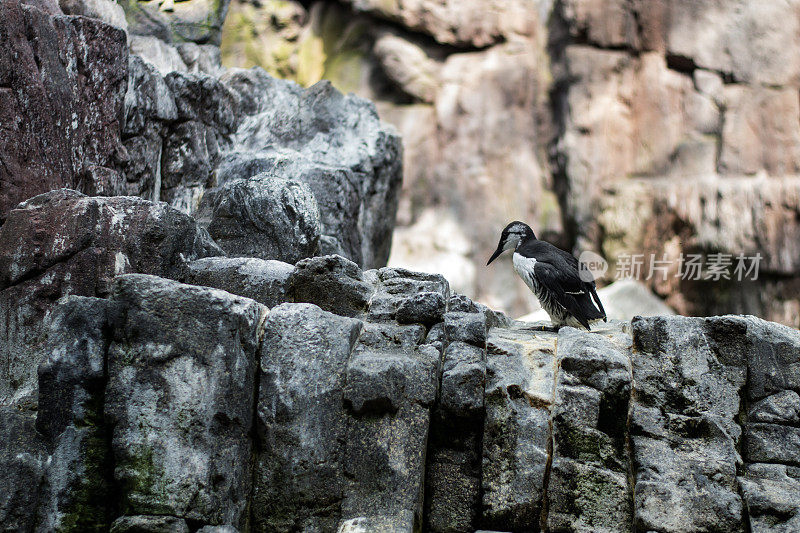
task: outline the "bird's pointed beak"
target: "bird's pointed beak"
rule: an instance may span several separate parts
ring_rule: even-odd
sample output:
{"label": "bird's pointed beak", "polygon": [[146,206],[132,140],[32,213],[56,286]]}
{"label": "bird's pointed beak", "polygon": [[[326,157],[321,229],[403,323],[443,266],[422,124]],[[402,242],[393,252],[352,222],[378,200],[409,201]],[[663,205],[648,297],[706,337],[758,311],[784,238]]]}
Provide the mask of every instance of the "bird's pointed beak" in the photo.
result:
{"label": "bird's pointed beak", "polygon": [[497,248],[490,258],[487,263],[487,266],[499,256],[504,250],[501,242],[498,246]]}

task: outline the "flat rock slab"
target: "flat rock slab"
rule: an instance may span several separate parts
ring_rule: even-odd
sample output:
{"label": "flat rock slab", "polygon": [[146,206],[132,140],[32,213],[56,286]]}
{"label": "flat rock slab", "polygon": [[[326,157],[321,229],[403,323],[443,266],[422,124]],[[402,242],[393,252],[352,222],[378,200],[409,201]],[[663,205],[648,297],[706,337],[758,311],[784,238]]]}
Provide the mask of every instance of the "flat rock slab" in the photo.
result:
{"label": "flat rock slab", "polygon": [[294,270],[294,266],[277,260],[264,260],[256,258],[226,257],[214,257],[195,260],[187,264],[185,273],[181,280],[187,283],[218,288],[234,294],[252,299],[270,308],[274,307],[288,300],[288,278]]}

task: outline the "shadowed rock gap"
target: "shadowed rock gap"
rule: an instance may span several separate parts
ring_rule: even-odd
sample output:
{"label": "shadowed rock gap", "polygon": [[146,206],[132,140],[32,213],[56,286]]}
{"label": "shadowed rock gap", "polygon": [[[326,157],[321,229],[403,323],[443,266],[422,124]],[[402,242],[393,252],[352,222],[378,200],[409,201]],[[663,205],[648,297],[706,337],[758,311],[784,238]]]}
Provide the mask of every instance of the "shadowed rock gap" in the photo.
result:
{"label": "shadowed rock gap", "polygon": [[[549,498],[548,492],[552,468],[554,449],[554,441],[555,439],[553,421],[553,406],[550,406],[550,415],[548,419],[548,427],[547,454],[543,478],[542,501],[541,516],[539,525],[540,531],[548,531],[548,526]],[[552,397],[556,398],[556,386],[561,365],[558,357],[554,357],[553,386]],[[556,337],[554,349],[557,356],[558,353],[558,339]]]}

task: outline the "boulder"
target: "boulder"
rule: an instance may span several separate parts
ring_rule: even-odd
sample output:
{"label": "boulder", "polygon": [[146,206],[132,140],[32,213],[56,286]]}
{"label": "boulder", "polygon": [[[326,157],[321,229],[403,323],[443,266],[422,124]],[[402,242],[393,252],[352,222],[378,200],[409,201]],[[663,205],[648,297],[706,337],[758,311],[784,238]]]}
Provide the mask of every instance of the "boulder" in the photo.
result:
{"label": "boulder", "polygon": [[324,309],[338,315],[355,317],[366,311],[375,289],[355,263],[337,255],[331,255],[306,259],[298,262],[288,281],[290,289],[289,293],[294,301],[313,303]]}
{"label": "boulder", "polygon": [[400,323],[419,323],[431,327],[442,321],[443,315],[447,308],[447,300],[450,294],[448,281],[442,275],[413,272],[406,269],[387,267],[374,272],[367,272],[376,287],[375,294],[370,298],[368,314],[371,321],[396,321]]}
{"label": "boulder", "polygon": [[261,174],[256,177],[228,182],[216,190],[208,191],[203,198],[198,217],[200,224],[208,229],[209,233],[230,256],[241,257],[254,257],[266,260],[277,260],[293,264],[302,259],[315,255],[319,249],[320,227],[319,209],[313,194],[307,186],[300,182]]}
{"label": "boulder", "polygon": [[[349,258],[365,268],[384,266],[388,258],[401,178],[401,141],[395,130],[382,124],[372,104],[353,95],[343,95],[327,82],[321,82],[306,90],[291,82],[273,79],[257,68],[247,71],[232,71],[220,78],[239,97],[244,115],[234,136],[232,149],[226,152],[220,171],[223,180],[238,178],[244,179],[266,170],[307,183],[317,197],[324,233],[336,239]],[[342,218],[341,211],[355,215],[357,231],[353,231],[349,217]]]}
{"label": "boulder", "polygon": [[197,523],[213,525],[234,524],[241,527],[246,521],[252,475],[251,464],[252,442],[249,437],[254,419],[257,355],[267,309],[256,302],[215,289],[188,285],[148,275],[132,274],[117,277],[110,298],[120,308],[108,354],[108,382],[105,393],[105,416],[112,428],[112,446],[115,462],[114,477],[120,488],[120,510],[127,515],[168,515]]}

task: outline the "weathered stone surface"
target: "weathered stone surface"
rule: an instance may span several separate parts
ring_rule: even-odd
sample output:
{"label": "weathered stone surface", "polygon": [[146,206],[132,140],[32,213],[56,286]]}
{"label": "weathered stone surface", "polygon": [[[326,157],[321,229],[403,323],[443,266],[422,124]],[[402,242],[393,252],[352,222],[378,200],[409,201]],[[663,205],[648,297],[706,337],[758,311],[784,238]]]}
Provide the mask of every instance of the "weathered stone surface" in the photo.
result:
{"label": "weathered stone surface", "polygon": [[739,479],[744,499],[747,503],[750,520],[750,532],[755,533],[764,533],[771,532],[788,533],[800,527],[800,470],[796,467],[771,464],[751,464],[746,467],[744,474]]}
{"label": "weathered stone surface", "polygon": [[294,269],[292,265],[279,261],[237,257],[214,257],[195,260],[186,265],[186,272],[183,276],[181,281],[192,284],[212,287],[252,299],[270,308],[278,305],[287,301],[288,283],[289,278]]}
{"label": "weathered stone surface", "polygon": [[65,15],[78,15],[90,18],[94,18],[121,29],[126,30],[128,26],[122,6],[116,2],[111,0],[61,0],[57,3]]}
{"label": "weathered stone surface", "polygon": [[[247,71],[233,71],[222,77],[226,85],[240,96],[244,116],[233,139],[234,147],[226,157],[231,168],[225,171],[230,177],[247,178],[265,169],[264,165],[279,167],[289,165],[283,172],[298,168],[298,180],[307,182],[317,197],[326,233],[338,239],[351,259],[366,268],[376,268],[384,265],[388,257],[401,177],[401,139],[394,129],[381,124],[372,104],[353,95],[344,96],[325,81],[305,90],[290,82],[273,79],[257,68]],[[360,241],[348,231],[339,232],[336,228],[346,228],[350,221],[342,222],[339,210],[351,211],[353,188],[358,196],[356,224]],[[320,176],[326,176],[327,183],[317,183]],[[276,162],[272,160],[276,150],[281,153]]]}
{"label": "weathered stone surface", "polygon": [[436,398],[440,365],[440,352],[434,347],[427,345],[418,346],[424,339],[424,328],[420,326],[400,326],[367,323],[348,364],[344,399],[346,403],[356,414],[394,412],[404,403],[413,402],[429,407]]}
{"label": "weathered stone surface", "polygon": [[313,194],[320,213],[320,232],[330,241],[327,245],[331,251],[326,253],[338,253],[360,263],[361,255],[362,235],[358,227],[360,204],[360,195],[356,177],[350,169],[315,162],[298,154],[292,150],[272,150],[255,156],[247,153],[233,152],[225,155],[219,165],[216,176],[219,183],[237,179],[237,176],[251,176],[265,173],[277,179],[286,179],[296,181],[307,185]]}
{"label": "weathered stone surface", "polygon": [[253,506],[253,525],[257,530],[291,531],[296,527],[329,531],[335,529],[346,482],[343,473],[347,419],[342,403],[342,389],[345,378],[345,368],[362,327],[360,320],[336,316],[310,304],[284,304],[273,309],[268,316],[261,351],[261,373],[257,413],[257,427],[262,450],[256,464]]}
{"label": "weathered stone surface", "polygon": [[[248,180],[266,172],[275,196],[304,188],[298,204],[309,204],[299,212],[317,211],[314,235],[302,235],[315,241],[321,237],[321,253],[341,253],[361,265],[378,268],[387,262],[401,177],[400,138],[394,131],[383,126],[369,103],[353,96],[344,96],[326,83],[307,90],[289,82],[273,79],[260,69],[217,72],[205,48],[188,43],[173,47],[161,43],[169,57],[152,58],[153,66],[137,58],[131,62],[132,76],[126,100],[125,144],[132,156],[125,168],[128,191],[166,201],[183,212],[194,213],[202,201],[207,212],[223,193],[242,189],[247,196],[264,197],[251,189],[268,179]],[[285,225],[305,218],[288,211],[281,223]],[[211,214],[201,212],[199,216],[210,222]],[[256,213],[265,206],[252,206]]]}
{"label": "weathered stone surface", "polygon": [[736,483],[737,465],[742,462],[736,449],[742,429],[735,423],[747,373],[743,353],[725,349],[723,342],[735,336],[736,330],[719,323],[707,323],[702,319],[678,317],[637,318],[632,322],[633,344],[633,376],[636,388],[630,430],[636,491],[634,510],[636,528],[645,530],[680,531],[699,528],[744,532],[743,506]]}
{"label": "weathered stone surface", "polygon": [[555,403],[553,407],[553,439],[552,462],[547,490],[547,528],[552,531],[630,531],[633,521],[633,490],[628,481],[629,456],[627,446],[628,413],[632,387],[632,373],[629,355],[630,337],[620,332],[616,324],[591,333],[565,327],[559,332],[557,346],[558,373],[555,384]]}
{"label": "weathered stone surface", "polygon": [[227,182],[217,190],[208,191],[205,195],[198,216],[199,223],[206,227],[213,238],[229,255],[240,257],[255,257],[266,260],[277,260],[293,264],[304,258],[315,255],[319,247],[320,228],[319,211],[313,194],[307,186],[300,182],[273,177],[262,174],[252,178]]}
{"label": "weathered stone surface", "polygon": [[480,514],[482,445],[484,425],[484,391],[486,376],[486,350],[458,341],[449,343],[443,355],[443,364],[439,399],[432,412],[431,432],[429,437],[426,479],[425,526],[427,530],[438,532],[472,531],[477,524]]}
{"label": "weathered stone surface", "polygon": [[325,310],[344,316],[356,316],[365,311],[374,291],[373,285],[366,281],[363,274],[356,264],[340,256],[332,255],[306,259],[297,263],[295,270],[289,277],[290,294],[294,301],[313,303]]}
{"label": "weathered stone surface", "polygon": [[790,390],[785,390],[757,402],[750,407],[748,414],[748,420],[753,422],[768,423],[797,424],[800,423],[800,396],[797,392]]}
{"label": "weathered stone surface", "polygon": [[405,269],[386,268],[375,271],[369,271],[364,275],[373,278],[376,289],[375,293],[370,299],[368,314],[371,321],[392,321],[396,320],[400,323],[418,323],[430,326],[441,322],[443,314],[446,310],[446,303],[449,296],[449,283],[445,278],[439,275],[414,272]]}
{"label": "weathered stone surface", "polygon": [[387,412],[395,413],[406,398],[429,407],[435,399],[437,387],[437,375],[439,352],[435,349],[420,349],[414,356],[398,353],[375,352],[368,350],[355,353],[348,364],[344,400],[356,414],[374,413],[381,414]]}
{"label": "weathered stone surface", "polygon": [[121,309],[108,354],[109,381],[106,390],[105,414],[113,428],[115,477],[121,488],[121,511],[126,514],[164,514],[208,524],[242,524],[246,521],[247,495],[250,489],[252,444],[248,437],[252,427],[258,350],[266,309],[256,302],[215,289],[186,285],[148,275],[131,274],[117,277],[111,299]]}
{"label": "weathered stone surface", "polygon": [[430,410],[416,403],[404,402],[394,416],[368,417],[349,420],[344,457],[344,477],[349,480],[342,505],[342,517],[344,521],[364,516],[387,525],[379,530],[393,531],[415,531],[421,525],[424,492],[423,488],[425,473],[425,448],[430,420]]}
{"label": "weathered stone surface", "polygon": [[744,449],[745,459],[749,462],[779,463],[800,466],[800,428],[776,424],[750,423],[745,426],[744,441]]}
{"label": "weathered stone surface", "polygon": [[482,526],[500,530],[535,530],[540,520],[550,452],[550,411],[554,397],[556,334],[538,335],[517,327],[510,329],[493,329],[487,342],[486,391],[485,395],[486,417],[483,438],[483,467],[482,471],[483,505]]}
{"label": "weathered stone surface", "polygon": [[106,296],[113,276],[131,272],[140,272],[175,278],[181,276],[184,260],[225,254],[190,217],[162,204],[131,197],[89,197],[72,190],[59,190],[37,196],[21,204],[11,212],[0,230],[0,315],[7,326],[1,331],[0,358],[5,361],[0,388],[2,403],[36,400],[36,366],[43,357],[44,336],[43,320],[57,299],[64,295]]}
{"label": "weathered stone surface", "polygon": [[752,402],[775,394],[780,394],[787,390],[800,391],[800,331],[783,325],[772,323],[753,317],[726,317],[718,319],[735,327],[741,333],[746,333],[746,337],[738,339],[734,337],[730,342],[737,349],[747,354],[748,372],[748,397]]}
{"label": "weathered stone surface", "polygon": [[451,311],[445,314],[444,319],[445,334],[449,341],[462,341],[473,345],[482,349],[485,348],[487,340],[487,323],[485,315],[481,312],[471,312]]}
{"label": "weathered stone surface", "polygon": [[668,23],[664,25],[666,37],[667,52],[690,59],[699,66],[731,74],[738,81],[771,85],[797,85],[800,80],[800,59],[791,48],[800,42],[797,18],[800,7],[796,2],[754,4],[744,1],[736,0],[728,2],[703,1],[699,2],[678,1],[669,3],[666,14]]}
{"label": "weathered stone surface", "polygon": [[486,368],[486,358],[485,349],[478,348],[460,341],[452,341],[444,352],[444,361],[441,385],[440,407],[450,415],[466,417],[473,416],[482,411],[484,406],[484,392]]}
{"label": "weathered stone surface", "polygon": [[[18,203],[38,194],[62,187],[76,188],[91,194],[112,195],[124,192],[124,182],[114,168],[128,157],[120,141],[120,121],[126,85],[127,56],[124,31],[94,19],[50,14],[16,1],[4,1],[0,7],[0,33],[3,37],[0,47],[0,123],[4,124],[0,141],[0,224]],[[104,174],[104,180],[96,179],[98,172]]]}
{"label": "weathered stone surface", "polygon": [[403,301],[397,308],[396,317],[397,321],[401,323],[412,323],[433,324],[442,321],[446,307],[446,301],[442,294],[435,292],[422,292],[414,295]]}
{"label": "weathered stone surface", "polygon": [[736,174],[753,174],[765,170],[769,173],[777,176],[798,174],[800,169],[800,126],[794,117],[800,116],[800,104],[796,97],[797,89],[780,89],[752,88],[740,85],[732,85],[724,88],[724,101],[726,108],[719,165],[721,171]]}
{"label": "weathered stone surface", "polygon": [[36,426],[44,437],[52,454],[46,466],[37,519],[37,531],[56,531],[74,529],[93,531],[108,529],[115,504],[109,495],[113,490],[113,467],[108,430],[105,424],[103,410],[107,377],[105,370],[106,354],[111,338],[111,324],[113,320],[113,306],[103,299],[69,296],[61,301],[50,316],[48,326],[47,357],[39,367],[39,407]]}
{"label": "weathered stone surface", "polygon": [[0,464],[3,474],[3,489],[0,493],[0,524],[5,531],[32,531],[34,527],[40,488],[48,455],[44,439],[35,430],[33,417],[20,411],[13,407],[3,406],[0,410]]}

